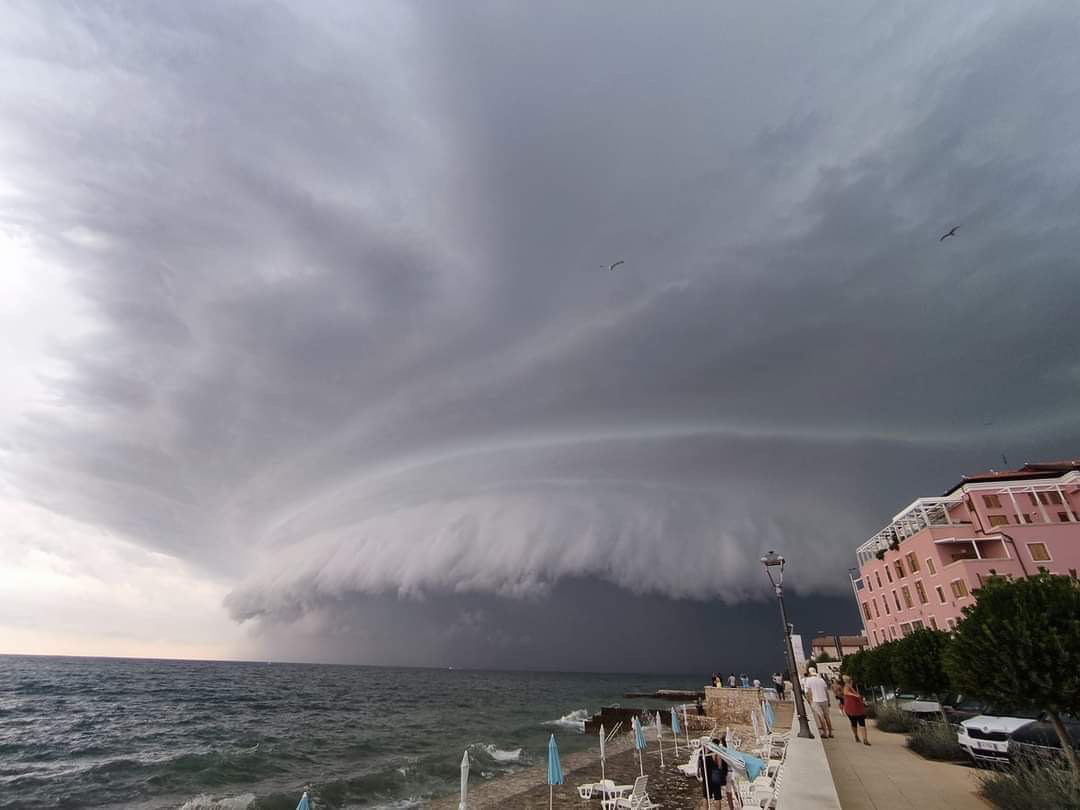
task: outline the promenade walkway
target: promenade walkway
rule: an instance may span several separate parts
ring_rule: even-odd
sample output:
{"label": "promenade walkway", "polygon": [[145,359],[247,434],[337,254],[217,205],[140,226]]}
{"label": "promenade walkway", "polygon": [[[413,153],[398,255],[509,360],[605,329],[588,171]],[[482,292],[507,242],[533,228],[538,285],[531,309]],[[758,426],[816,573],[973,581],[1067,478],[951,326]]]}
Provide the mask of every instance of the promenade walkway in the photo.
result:
{"label": "promenade walkway", "polygon": [[870,747],[855,743],[846,717],[833,704],[831,717],[836,738],[823,740],[826,754],[842,810],[986,810],[990,806],[976,794],[976,769],[955,764],[936,762],[922,758],[905,747],[905,735],[879,732],[871,720]]}

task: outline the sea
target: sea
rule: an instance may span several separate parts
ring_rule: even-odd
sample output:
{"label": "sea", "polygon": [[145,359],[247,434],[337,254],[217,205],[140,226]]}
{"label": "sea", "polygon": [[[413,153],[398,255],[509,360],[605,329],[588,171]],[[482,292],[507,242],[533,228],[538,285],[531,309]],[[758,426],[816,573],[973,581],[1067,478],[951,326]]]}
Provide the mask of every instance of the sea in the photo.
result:
{"label": "sea", "polygon": [[548,736],[553,733],[563,754],[597,746],[583,731],[584,720],[605,705],[665,707],[671,704],[622,697],[627,692],[650,692],[660,688],[700,689],[705,675],[645,675],[394,668],[259,662],[211,662],[0,655],[0,810],[20,808],[179,808],[183,810],[293,810],[306,788],[317,808],[407,808],[457,792],[463,751],[470,752],[471,780],[490,780],[545,761]]}

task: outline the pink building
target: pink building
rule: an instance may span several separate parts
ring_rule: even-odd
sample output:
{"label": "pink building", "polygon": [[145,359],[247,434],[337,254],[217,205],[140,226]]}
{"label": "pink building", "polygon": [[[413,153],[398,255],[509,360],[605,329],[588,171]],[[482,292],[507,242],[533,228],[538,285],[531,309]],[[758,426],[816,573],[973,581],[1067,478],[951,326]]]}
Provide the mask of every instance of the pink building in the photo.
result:
{"label": "pink building", "polygon": [[853,581],[866,634],[872,647],[924,627],[946,630],[955,626],[964,607],[972,604],[984,579],[990,576],[1020,577],[1044,571],[1076,577],[1080,564],[1080,459],[1068,461],[1027,464],[1017,470],[966,476],[941,497],[919,498],[906,507],[885,527],[857,549],[859,577]]}

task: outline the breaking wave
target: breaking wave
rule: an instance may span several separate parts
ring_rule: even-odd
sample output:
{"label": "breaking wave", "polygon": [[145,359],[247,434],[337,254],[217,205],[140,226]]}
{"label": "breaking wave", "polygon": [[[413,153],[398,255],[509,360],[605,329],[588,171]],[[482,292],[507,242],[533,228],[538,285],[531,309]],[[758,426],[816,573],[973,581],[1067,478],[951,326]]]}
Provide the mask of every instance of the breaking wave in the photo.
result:
{"label": "breaking wave", "polygon": [[563,716],[556,720],[544,722],[544,725],[571,728],[584,733],[585,723],[591,715],[587,709],[582,708],[573,711]]}
{"label": "breaking wave", "polygon": [[218,798],[208,795],[200,795],[188,800],[181,806],[179,810],[242,810],[250,806],[255,800],[254,794],[247,793],[236,796]]}

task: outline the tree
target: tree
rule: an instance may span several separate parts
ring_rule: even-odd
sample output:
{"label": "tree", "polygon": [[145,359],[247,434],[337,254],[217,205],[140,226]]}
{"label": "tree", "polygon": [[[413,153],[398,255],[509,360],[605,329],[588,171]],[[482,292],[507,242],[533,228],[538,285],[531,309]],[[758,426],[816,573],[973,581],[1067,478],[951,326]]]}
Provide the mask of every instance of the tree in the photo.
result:
{"label": "tree", "polygon": [[827,651],[823,651],[817,656],[816,661],[818,663],[827,663],[835,661],[835,660]]}
{"label": "tree", "polygon": [[866,665],[868,658],[874,653],[869,648],[844,657],[841,663],[840,670],[842,675],[850,676],[856,685],[861,689],[869,686],[866,676]]}
{"label": "tree", "polygon": [[938,630],[920,629],[898,641],[891,657],[891,667],[896,685],[905,690],[933,696],[937,699],[943,722],[949,723],[941,704],[951,687],[951,680],[944,664],[944,655],[950,642],[949,634]]}
{"label": "tree", "polygon": [[865,684],[869,686],[883,688],[894,686],[894,679],[892,673],[892,658],[898,642],[892,641],[874,647],[862,665]]}
{"label": "tree", "polygon": [[1062,713],[1080,714],[1080,584],[1068,577],[1040,574],[1012,581],[994,577],[980,589],[975,605],[964,609],[965,616],[958,626],[946,652],[945,666],[957,689],[996,704],[1039,709],[1044,711],[1057,732],[1065,756],[1076,774],[1080,774],[1077,754],[1061,720]]}

